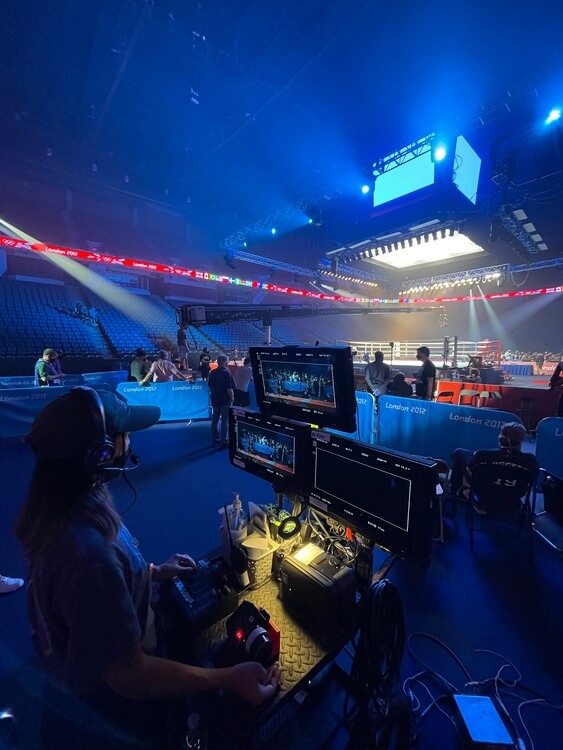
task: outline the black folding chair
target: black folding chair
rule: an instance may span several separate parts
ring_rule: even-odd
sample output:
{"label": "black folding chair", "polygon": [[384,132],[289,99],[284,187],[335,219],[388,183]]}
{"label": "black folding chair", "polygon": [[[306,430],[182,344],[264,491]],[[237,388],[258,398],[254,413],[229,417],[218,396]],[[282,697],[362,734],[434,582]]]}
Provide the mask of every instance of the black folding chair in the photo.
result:
{"label": "black folding chair", "polygon": [[[503,466],[490,462],[475,465],[469,469],[471,473],[470,493],[467,511],[467,524],[469,532],[470,549],[473,550],[474,517],[479,514],[486,523],[500,517],[518,514],[518,535],[520,535],[525,521],[527,522],[530,543],[531,545],[531,523],[532,511],[530,503],[530,497],[535,478],[526,468],[518,466]],[[478,511],[480,507],[487,512],[482,516]]]}

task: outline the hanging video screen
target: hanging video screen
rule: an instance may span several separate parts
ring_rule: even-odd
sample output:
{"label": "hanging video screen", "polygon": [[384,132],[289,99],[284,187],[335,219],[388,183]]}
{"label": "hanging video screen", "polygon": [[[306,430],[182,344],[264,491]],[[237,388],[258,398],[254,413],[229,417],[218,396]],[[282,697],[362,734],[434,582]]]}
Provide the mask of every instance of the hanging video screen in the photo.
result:
{"label": "hanging video screen", "polygon": [[349,347],[252,347],[250,351],[257,401],[260,411],[325,427],[330,427],[352,433],[356,428],[355,414],[356,408],[352,354]]}
{"label": "hanging video screen", "polygon": [[424,566],[430,562],[431,535],[430,511],[434,496],[437,477],[434,461],[367,445],[324,432],[312,431],[314,460],[313,487],[308,500],[311,506],[340,521],[382,548]]}
{"label": "hanging video screen", "polygon": [[297,491],[309,492],[312,468],[310,425],[292,422],[260,413],[233,407],[230,414],[229,427],[230,431],[229,440],[230,461],[235,466],[275,484],[279,480],[284,480],[284,486]]}

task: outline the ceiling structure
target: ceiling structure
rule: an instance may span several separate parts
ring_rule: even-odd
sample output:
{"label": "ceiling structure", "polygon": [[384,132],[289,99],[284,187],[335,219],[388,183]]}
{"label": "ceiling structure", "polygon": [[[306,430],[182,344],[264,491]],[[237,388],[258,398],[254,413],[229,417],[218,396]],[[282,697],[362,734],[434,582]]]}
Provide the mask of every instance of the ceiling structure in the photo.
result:
{"label": "ceiling structure", "polygon": [[[392,287],[404,288],[418,277],[503,264],[522,264],[563,255],[561,220],[563,205],[563,125],[543,125],[551,109],[563,103],[563,49],[560,43],[563,7],[548,0],[539,0],[522,15],[509,1],[460,3],[393,4],[364,0],[288,0],[280,5],[253,0],[96,0],[84,4],[66,0],[22,0],[3,6],[3,43],[0,49],[2,159],[42,169],[60,181],[78,176],[88,183],[126,191],[176,208],[202,229],[206,240],[197,253],[223,271],[226,251],[231,249],[316,271],[333,250],[353,248],[413,219],[406,205],[398,216],[373,216],[371,194],[362,195],[359,188],[372,178],[372,164],[432,132],[453,138],[462,133],[483,160],[477,203],[449,211],[437,200],[428,204],[427,220],[463,221],[465,234],[486,252],[444,265],[394,271],[349,255],[345,263],[358,278],[379,279],[389,273]],[[546,247],[535,256],[515,234],[513,223],[531,223]]]}

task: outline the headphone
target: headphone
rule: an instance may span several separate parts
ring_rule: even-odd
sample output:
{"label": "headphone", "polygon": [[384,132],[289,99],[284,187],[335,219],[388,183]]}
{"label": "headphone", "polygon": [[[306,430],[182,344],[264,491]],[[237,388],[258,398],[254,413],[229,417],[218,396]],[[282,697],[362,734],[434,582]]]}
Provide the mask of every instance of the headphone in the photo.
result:
{"label": "headphone", "polygon": [[84,467],[89,474],[95,474],[106,473],[108,469],[112,469],[108,465],[115,457],[116,449],[112,440],[107,436],[104,407],[98,393],[90,387],[78,386],[71,389],[70,393],[76,396],[88,410],[92,421],[94,433],[90,447],[86,449],[82,459]]}

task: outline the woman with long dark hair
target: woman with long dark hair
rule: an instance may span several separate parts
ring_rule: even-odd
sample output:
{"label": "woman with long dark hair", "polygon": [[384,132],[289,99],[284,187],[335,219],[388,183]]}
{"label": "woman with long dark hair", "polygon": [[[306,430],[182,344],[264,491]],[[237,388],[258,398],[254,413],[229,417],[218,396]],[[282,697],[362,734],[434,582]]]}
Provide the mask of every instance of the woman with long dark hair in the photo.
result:
{"label": "woman with long dark hair", "polygon": [[125,748],[176,748],[175,739],[162,720],[167,714],[165,701],[221,687],[232,691],[256,706],[276,691],[278,679],[277,668],[268,673],[259,664],[250,662],[225,669],[201,669],[150,655],[143,647],[148,635],[151,581],[162,582],[195,566],[190,556],[177,554],[161,565],[147,564],[114,507],[105,482],[121,473],[130,454],[128,432],[147,428],[159,420],[160,410],[156,407],[131,407],[110,392],[97,393],[87,388],[77,388],[46,405],[35,420],[28,440],[38,459],[15,531],[23,546],[28,564],[28,603],[33,642],[48,679],[41,733],[42,748],[121,750]]}

